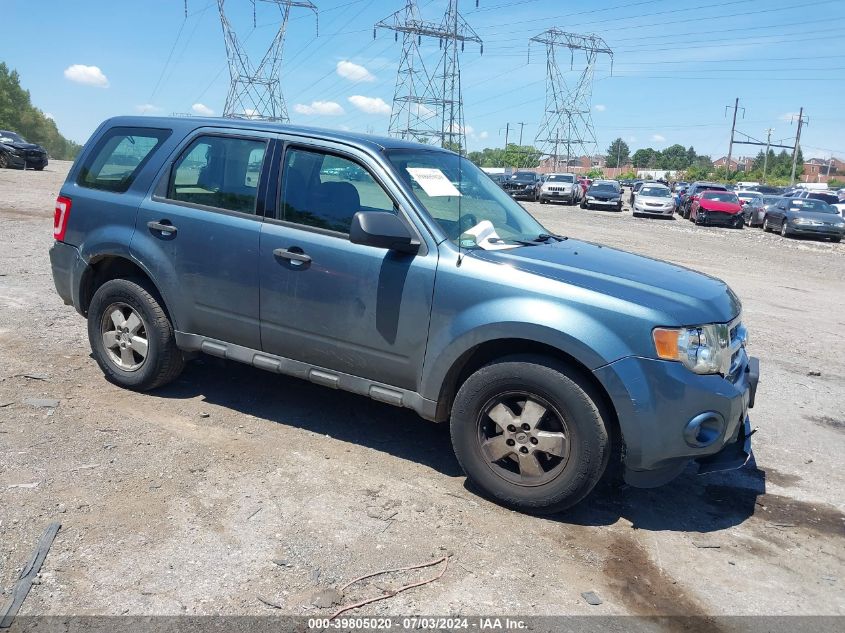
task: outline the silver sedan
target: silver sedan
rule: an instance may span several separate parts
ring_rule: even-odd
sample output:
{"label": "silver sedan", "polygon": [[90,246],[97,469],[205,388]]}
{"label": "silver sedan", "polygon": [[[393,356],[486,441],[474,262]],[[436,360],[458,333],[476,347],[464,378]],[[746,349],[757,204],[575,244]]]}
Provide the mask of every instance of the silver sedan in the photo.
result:
{"label": "silver sedan", "polygon": [[670,189],[667,186],[647,184],[642,187],[639,192],[635,194],[632,206],[632,213],[634,217],[639,217],[645,215],[663,216],[672,217],[675,209],[675,199]]}

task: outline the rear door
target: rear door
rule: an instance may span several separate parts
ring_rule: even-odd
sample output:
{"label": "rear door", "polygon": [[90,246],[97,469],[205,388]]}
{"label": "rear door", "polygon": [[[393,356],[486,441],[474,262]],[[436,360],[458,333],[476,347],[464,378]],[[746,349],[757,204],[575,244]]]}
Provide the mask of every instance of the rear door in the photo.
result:
{"label": "rear door", "polygon": [[264,207],[257,202],[263,198],[271,135],[253,131],[222,132],[218,129],[197,130],[186,139],[163,168],[153,193],[141,203],[131,247],[133,255],[148,266],[157,282],[170,298],[179,330],[260,350],[258,263],[259,236]]}
{"label": "rear door", "polygon": [[[328,142],[288,143],[281,160],[282,171],[275,220],[268,217],[262,228],[259,267],[261,281],[260,312],[263,350],[276,355],[406,389],[416,390],[425,354],[438,251],[427,244],[409,216],[400,209],[401,192],[383,168],[362,151]],[[349,242],[351,217],[358,211],[381,211],[399,214],[423,245],[416,256]]]}

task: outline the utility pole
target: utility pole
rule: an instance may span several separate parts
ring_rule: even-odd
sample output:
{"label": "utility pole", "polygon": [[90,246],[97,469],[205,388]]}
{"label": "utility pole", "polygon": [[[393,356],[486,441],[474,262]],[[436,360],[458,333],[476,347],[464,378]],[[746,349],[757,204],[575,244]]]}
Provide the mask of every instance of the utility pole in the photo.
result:
{"label": "utility pole", "polygon": [[[510,123],[506,123],[505,133],[504,152],[503,159],[505,163],[505,168],[509,167],[507,157],[509,131]],[[499,129],[499,133],[501,134],[501,129]]]}
{"label": "utility pole", "polygon": [[[224,9],[225,0],[217,0],[219,15],[225,41],[230,77],[230,85],[223,111],[223,117],[228,118],[288,122],[289,119],[280,81],[283,46],[292,7],[309,9],[317,16],[317,7],[309,0],[266,0],[267,4],[275,4],[280,12],[279,25],[274,38],[263,56],[256,65],[250,58],[228,19]],[[254,28],[256,25],[255,0],[252,1]]]}
{"label": "utility pole", "polygon": [[[795,175],[797,163],[797,153],[799,148],[802,126],[805,124],[803,112],[803,108],[801,106],[798,117],[798,124],[794,148],[793,147],[792,165],[790,179],[790,185],[794,184],[795,180]],[[809,119],[807,119],[806,124],[809,125]]]}
{"label": "utility pole", "polygon": [[[737,112],[739,108],[739,99],[737,96],[733,109],[733,118],[728,156],[727,157],[726,172],[728,179],[730,176],[732,153],[732,147],[733,149],[735,130],[736,126]],[[730,105],[725,107],[726,113],[730,109]],[[744,117],[745,109],[743,108],[743,119]]]}
{"label": "utility pole", "polygon": [[620,170],[617,174],[621,173],[620,165],[621,157],[621,143],[620,141],[617,145],[617,162],[616,166],[617,170]]}
{"label": "utility pole", "polygon": [[522,157],[522,151],[523,130],[525,123],[523,122],[519,122],[516,124],[520,126],[519,142],[518,144],[519,148],[518,153],[519,158],[518,159],[518,163],[517,168],[521,167],[523,162]]}
{"label": "utility pole", "polygon": [[766,180],[767,165],[768,159],[768,155],[770,147],[771,135],[774,129],[770,128],[767,131],[767,139],[765,153],[764,158],[764,162],[762,178],[763,183],[765,184]]}

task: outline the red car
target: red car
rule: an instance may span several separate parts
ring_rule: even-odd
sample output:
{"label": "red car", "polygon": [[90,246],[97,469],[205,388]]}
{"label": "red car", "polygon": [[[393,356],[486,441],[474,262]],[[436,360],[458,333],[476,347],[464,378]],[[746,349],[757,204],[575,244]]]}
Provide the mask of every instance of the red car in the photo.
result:
{"label": "red car", "polygon": [[577,179],[581,186],[582,190],[582,199],[586,194],[587,190],[592,183],[592,179],[581,177]]}
{"label": "red car", "polygon": [[689,219],[698,225],[712,225],[727,226],[735,228],[744,228],[744,218],[742,212],[742,204],[735,193],[728,191],[705,190],[693,199],[690,209]]}

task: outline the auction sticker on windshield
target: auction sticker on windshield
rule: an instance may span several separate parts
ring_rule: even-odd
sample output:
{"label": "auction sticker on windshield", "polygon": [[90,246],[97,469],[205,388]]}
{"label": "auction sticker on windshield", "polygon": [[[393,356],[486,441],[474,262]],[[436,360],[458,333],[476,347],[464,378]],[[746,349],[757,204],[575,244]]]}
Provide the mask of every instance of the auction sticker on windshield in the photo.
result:
{"label": "auction sticker on windshield", "polygon": [[453,196],[458,197],[462,195],[443,172],[436,168],[409,168],[405,168],[411,176],[422,188],[427,195],[431,197]]}

